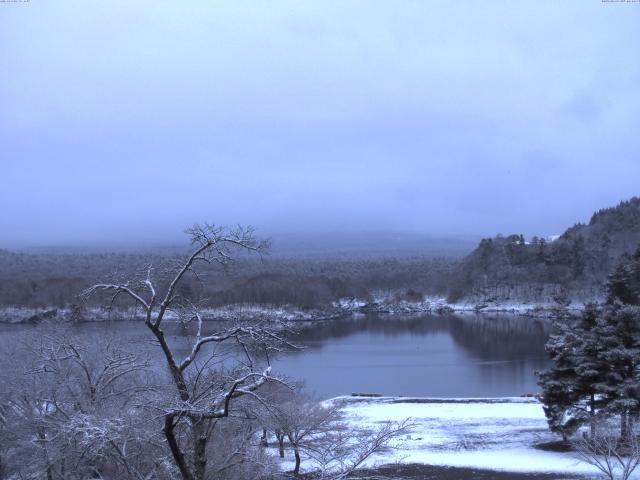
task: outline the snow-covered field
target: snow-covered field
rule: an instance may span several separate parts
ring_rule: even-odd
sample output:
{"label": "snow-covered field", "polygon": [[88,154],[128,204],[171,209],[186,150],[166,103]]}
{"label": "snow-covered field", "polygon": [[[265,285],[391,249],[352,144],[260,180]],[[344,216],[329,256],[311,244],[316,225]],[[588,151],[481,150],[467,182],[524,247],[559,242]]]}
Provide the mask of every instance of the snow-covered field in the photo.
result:
{"label": "snow-covered field", "polygon": [[550,472],[592,476],[597,472],[595,468],[579,460],[574,454],[545,451],[535,448],[535,444],[557,440],[548,430],[541,404],[533,398],[465,399],[417,399],[397,397],[367,398],[351,397],[339,397],[330,401],[341,403],[348,422],[355,426],[373,427],[387,421],[400,421],[410,417],[415,426],[412,433],[404,436],[396,442],[396,449],[377,455],[371,462],[380,464],[400,462],[448,466],[470,467],[515,472]]}

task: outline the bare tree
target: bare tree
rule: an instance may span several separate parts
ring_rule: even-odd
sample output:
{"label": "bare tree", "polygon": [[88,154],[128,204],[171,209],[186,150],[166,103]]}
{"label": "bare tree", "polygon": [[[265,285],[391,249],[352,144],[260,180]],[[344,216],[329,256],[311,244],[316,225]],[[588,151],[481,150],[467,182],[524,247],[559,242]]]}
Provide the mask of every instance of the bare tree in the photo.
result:
{"label": "bare tree", "polygon": [[154,387],[144,380],[150,377],[148,364],[108,335],[99,341],[78,338],[62,328],[49,331],[40,327],[37,334],[27,334],[17,350],[3,358],[3,373],[0,388],[3,392],[1,422],[7,434],[2,440],[11,456],[11,474],[29,478],[66,479],[78,479],[96,476],[137,480],[142,480],[152,474],[161,477],[156,465],[145,454],[162,448],[154,447],[154,434],[147,430],[144,410],[138,407]]}
{"label": "bare tree", "polygon": [[388,448],[393,448],[392,442],[401,436],[411,431],[413,426],[408,419],[398,423],[387,422],[372,430],[351,428],[339,423],[334,425],[334,430],[315,439],[306,450],[314,464],[318,473],[318,478],[322,480],[341,480],[349,476],[362,466],[376,454]]}
{"label": "bare tree", "polygon": [[293,394],[289,391],[285,396],[283,390],[275,387],[269,393],[272,400],[266,405],[261,419],[276,436],[279,444],[280,457],[284,457],[285,446],[292,448],[295,462],[293,476],[300,475],[301,463],[304,457],[308,461],[310,470],[325,480],[346,478],[372,456],[384,449],[390,447],[393,440],[410,431],[412,427],[408,420],[398,423],[387,422],[376,429],[359,429],[345,422],[339,402],[320,402],[299,389]]}
{"label": "bare tree", "polygon": [[578,457],[583,461],[595,467],[609,480],[628,480],[640,463],[640,442],[636,428],[630,427],[623,437],[617,428],[612,426],[609,421],[603,420],[596,427],[590,436],[585,431],[583,436],[572,442]]}
{"label": "bare tree", "polygon": [[[279,380],[272,376],[268,360],[270,352],[282,349],[289,345],[278,328],[261,321],[252,323],[227,325],[211,333],[205,333],[202,317],[195,303],[180,293],[179,287],[188,275],[198,276],[196,265],[200,263],[216,263],[226,268],[233,259],[233,250],[262,254],[269,245],[255,239],[253,230],[249,228],[228,229],[207,224],[195,226],[188,230],[194,250],[177,267],[161,294],[159,284],[153,278],[154,270],[150,265],[143,278],[117,283],[104,283],[94,285],[84,292],[85,297],[100,292],[112,292],[112,300],[123,295],[143,310],[145,324],[161,350],[174,388],[170,399],[165,399],[157,407],[161,409],[164,422],[163,432],[175,463],[183,480],[203,480],[208,472],[208,449],[213,448],[210,442],[217,421],[230,416],[234,402],[241,397],[252,397],[259,400],[259,390],[266,382]],[[178,358],[175,349],[168,341],[164,326],[168,311],[178,315],[186,322],[194,322],[196,331],[190,350],[183,358]],[[213,368],[215,353],[215,346],[234,344],[243,354],[244,360],[231,369]],[[257,349],[266,354],[267,366],[259,370],[256,355]]]}
{"label": "bare tree", "polygon": [[324,406],[319,402],[300,392],[297,392],[278,402],[271,402],[266,409],[266,423],[274,433],[278,442],[280,458],[284,457],[285,439],[287,439],[294,453],[295,464],[293,474],[299,475],[302,457],[301,453],[305,450],[312,448],[319,437],[328,433],[333,429],[340,416],[338,408],[334,406]]}

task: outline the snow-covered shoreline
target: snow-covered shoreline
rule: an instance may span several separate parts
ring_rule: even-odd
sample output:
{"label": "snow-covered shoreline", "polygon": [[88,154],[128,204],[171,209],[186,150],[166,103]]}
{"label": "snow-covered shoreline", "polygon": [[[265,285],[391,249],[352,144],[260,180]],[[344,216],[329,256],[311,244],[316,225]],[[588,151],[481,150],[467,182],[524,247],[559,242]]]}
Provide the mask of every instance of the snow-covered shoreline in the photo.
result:
{"label": "snow-covered shoreline", "polygon": [[379,454],[370,461],[369,466],[393,463],[420,464],[455,467],[471,467],[481,469],[523,473],[530,472],[581,475],[592,475],[598,472],[593,467],[581,461],[573,453],[553,452],[536,448],[537,444],[559,440],[548,429],[542,406],[537,399],[528,397],[488,398],[466,398],[350,397],[342,396],[327,401],[341,405],[347,422],[355,427],[373,427],[387,421],[401,421],[409,417],[414,425],[413,432],[395,441],[395,449]]}
{"label": "snow-covered shoreline", "polygon": [[[494,302],[490,303],[476,302],[469,302],[449,303],[443,298],[428,298],[422,301],[414,302],[403,300],[398,301],[382,297],[375,298],[370,302],[347,299],[336,302],[336,306],[346,311],[356,313],[383,313],[387,314],[418,313],[444,314],[451,313],[476,313],[483,314],[502,313],[543,318],[552,316],[557,306],[554,302],[537,303],[515,302]],[[584,306],[584,302],[575,302],[568,305],[569,310],[576,311],[581,310]]]}
{"label": "snow-covered shoreline", "polygon": [[[140,309],[132,308],[120,308],[109,311],[103,308],[89,308],[82,312],[81,316],[74,316],[74,312],[69,309],[16,307],[5,307],[0,309],[0,324],[38,324],[45,320],[70,321],[80,323],[102,322],[109,321],[126,321],[143,320],[144,318]],[[275,307],[256,305],[233,305],[224,307],[200,309],[200,313],[205,321],[212,321],[266,319],[285,322],[298,322],[318,320],[328,320],[348,315],[352,312],[333,307],[325,309],[305,310],[292,307]],[[166,312],[165,321],[176,321],[180,318],[172,312]]]}
{"label": "snow-covered shoreline", "polygon": [[[358,299],[342,299],[328,307],[312,309],[303,309],[291,306],[269,306],[253,304],[244,304],[202,309],[201,313],[206,320],[214,321],[227,320],[249,320],[259,318],[264,318],[288,322],[313,321],[324,321],[344,317],[349,315],[374,313],[383,314],[449,314],[454,313],[469,314],[507,314],[540,318],[549,318],[553,316],[556,305],[552,303],[526,303],[522,302],[504,303],[475,303],[471,302],[449,303],[443,298],[429,298],[419,301],[394,300],[386,296],[375,296],[369,301]],[[46,319],[66,321],[95,322],[111,320],[131,320],[142,319],[141,310],[133,308],[121,308],[110,311],[106,309],[94,307],[83,310],[81,318],[75,318],[73,310],[62,308],[1,307],[0,312],[0,323],[11,324],[36,324]],[[583,308],[584,303],[572,303],[568,309],[577,311]],[[177,316],[167,313],[167,320],[176,320]]]}

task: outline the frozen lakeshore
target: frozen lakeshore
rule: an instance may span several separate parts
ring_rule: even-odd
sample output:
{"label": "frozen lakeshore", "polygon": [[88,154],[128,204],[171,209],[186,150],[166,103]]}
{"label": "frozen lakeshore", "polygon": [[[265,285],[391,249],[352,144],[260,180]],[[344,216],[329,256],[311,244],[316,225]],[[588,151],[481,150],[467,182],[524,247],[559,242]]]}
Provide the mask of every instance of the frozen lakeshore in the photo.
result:
{"label": "frozen lakeshore", "polygon": [[573,453],[553,452],[536,448],[537,444],[558,440],[558,437],[549,432],[541,404],[534,398],[446,399],[387,397],[373,398],[353,397],[338,397],[330,401],[342,404],[347,421],[355,426],[373,427],[387,421],[400,421],[409,417],[415,425],[413,432],[396,441],[397,449],[390,449],[388,453],[381,453],[371,460],[370,464],[387,464],[398,463],[464,467],[510,472],[526,472],[567,474],[592,478],[598,472],[595,468],[581,461]]}

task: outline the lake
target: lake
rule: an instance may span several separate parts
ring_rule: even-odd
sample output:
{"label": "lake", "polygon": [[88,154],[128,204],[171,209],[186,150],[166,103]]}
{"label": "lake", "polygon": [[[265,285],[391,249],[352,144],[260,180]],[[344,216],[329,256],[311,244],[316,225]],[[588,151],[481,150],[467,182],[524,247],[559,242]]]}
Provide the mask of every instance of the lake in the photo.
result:
{"label": "lake", "polygon": [[324,398],[356,392],[389,395],[444,397],[490,397],[513,396],[539,392],[535,371],[547,368],[549,363],[544,347],[550,328],[549,322],[526,317],[474,315],[436,315],[406,316],[364,316],[327,322],[304,329],[298,341],[307,347],[302,351],[279,358],[274,365],[275,370],[295,378],[305,379],[307,387]]}
{"label": "lake", "polygon": [[[273,361],[274,371],[304,381],[309,390],[324,398],[356,392],[390,395],[441,397],[489,397],[516,396],[538,392],[535,371],[547,368],[549,364],[544,348],[550,327],[547,321],[526,317],[503,315],[356,315],[341,319],[303,324],[294,341],[305,348],[282,356]],[[149,334],[141,323],[135,322],[80,324],[73,328],[88,335],[101,335],[115,330],[134,342],[142,342],[150,348]],[[38,327],[5,325],[0,327],[3,344],[8,345],[14,335]],[[183,343],[184,337],[174,337],[174,342]]]}

